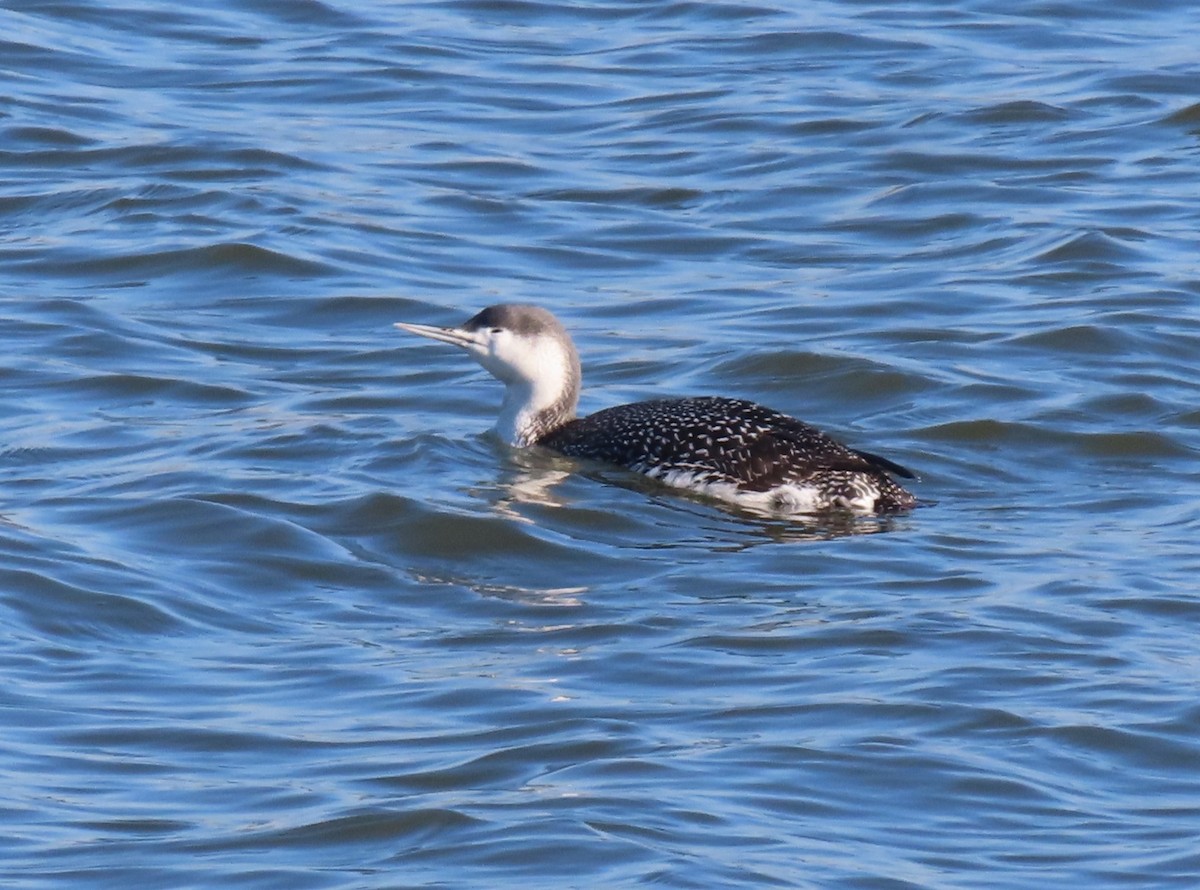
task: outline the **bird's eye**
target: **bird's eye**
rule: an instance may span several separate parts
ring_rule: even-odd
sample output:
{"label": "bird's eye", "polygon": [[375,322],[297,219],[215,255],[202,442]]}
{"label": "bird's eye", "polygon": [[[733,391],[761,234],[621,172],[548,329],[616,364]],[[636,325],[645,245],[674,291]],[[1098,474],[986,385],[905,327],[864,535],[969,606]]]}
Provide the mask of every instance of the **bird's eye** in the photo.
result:
{"label": "bird's eye", "polygon": [[495,334],[499,334],[503,332],[503,328],[498,327],[494,327],[490,329],[490,333]]}

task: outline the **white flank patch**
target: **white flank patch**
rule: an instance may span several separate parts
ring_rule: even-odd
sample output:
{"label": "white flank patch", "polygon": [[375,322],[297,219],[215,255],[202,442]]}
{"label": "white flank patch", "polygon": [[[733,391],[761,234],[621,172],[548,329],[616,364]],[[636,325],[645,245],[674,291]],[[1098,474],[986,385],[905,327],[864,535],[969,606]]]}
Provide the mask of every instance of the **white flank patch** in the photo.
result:
{"label": "white flank patch", "polygon": [[852,498],[838,497],[830,499],[815,486],[786,484],[761,492],[740,489],[735,483],[709,480],[703,472],[656,467],[645,471],[647,475],[673,487],[685,489],[730,502],[753,511],[775,515],[808,514],[837,509],[866,513],[873,513],[878,494],[874,487],[856,492],[856,496]]}

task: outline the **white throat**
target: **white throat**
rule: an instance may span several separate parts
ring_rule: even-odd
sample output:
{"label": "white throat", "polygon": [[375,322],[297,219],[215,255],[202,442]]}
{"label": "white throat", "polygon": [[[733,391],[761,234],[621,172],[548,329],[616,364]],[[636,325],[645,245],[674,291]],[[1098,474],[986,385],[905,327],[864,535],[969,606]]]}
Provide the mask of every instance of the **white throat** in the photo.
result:
{"label": "white throat", "polygon": [[518,447],[530,446],[542,435],[573,417],[578,396],[579,376],[577,360],[552,340],[539,341],[523,356],[519,366],[496,367],[489,362],[481,359],[486,368],[505,383],[505,392],[495,429],[508,444]]}

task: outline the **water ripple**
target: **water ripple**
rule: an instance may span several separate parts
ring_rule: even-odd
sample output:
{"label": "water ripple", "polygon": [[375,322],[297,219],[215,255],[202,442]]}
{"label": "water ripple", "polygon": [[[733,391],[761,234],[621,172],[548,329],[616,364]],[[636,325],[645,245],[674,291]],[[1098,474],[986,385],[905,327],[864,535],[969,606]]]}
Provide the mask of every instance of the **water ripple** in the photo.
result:
{"label": "water ripple", "polygon": [[[1003,888],[1055,885],[1194,887],[1197,874],[1196,546],[1195,461],[1199,446],[1194,205],[1196,40],[1185,14],[1164,4],[1112,11],[1081,3],[960,6],[754,3],[360,2],[351,10],[320,1],[115,6],[13,2],[1,11],[4,100],[0,105],[0,320],[10,347],[0,361],[1,580],[7,887],[219,885],[331,888],[471,884]],[[795,522],[749,517],[616,470],[508,450],[489,435],[501,389],[462,354],[401,338],[392,321],[451,323],[502,300],[544,303],[567,322],[583,354],[586,411],[634,399],[720,392],[760,400],[918,470],[923,507],[903,517]]]}

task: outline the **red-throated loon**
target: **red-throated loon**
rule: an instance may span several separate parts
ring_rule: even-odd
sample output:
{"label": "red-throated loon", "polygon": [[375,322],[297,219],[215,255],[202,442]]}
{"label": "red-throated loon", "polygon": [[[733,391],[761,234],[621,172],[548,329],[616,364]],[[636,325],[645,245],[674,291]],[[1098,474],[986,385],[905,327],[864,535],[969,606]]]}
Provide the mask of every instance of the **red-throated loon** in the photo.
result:
{"label": "red-throated loon", "polygon": [[704,397],[645,401],[608,408],[582,418],[575,417],[582,376],[578,354],[568,333],[551,313],[534,305],[504,304],[486,308],[460,326],[450,328],[397,322],[396,328],[463,348],[506,387],[496,431],[513,447],[542,446],[569,456],[614,463],[672,485],[703,493],[750,508],[777,514],[801,514],[827,511],[890,512],[912,508],[917,500],[888,474],[914,479],[912,472],[887,459],[842,445],[817,429],[791,417],[749,401],[719,397]]}

